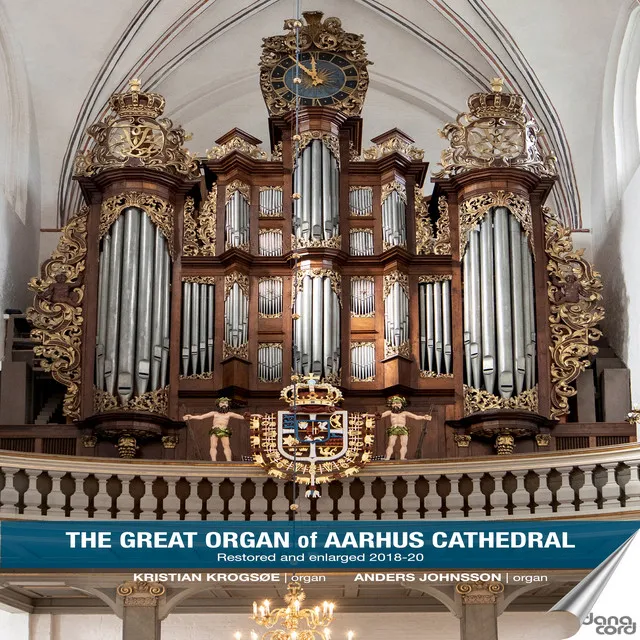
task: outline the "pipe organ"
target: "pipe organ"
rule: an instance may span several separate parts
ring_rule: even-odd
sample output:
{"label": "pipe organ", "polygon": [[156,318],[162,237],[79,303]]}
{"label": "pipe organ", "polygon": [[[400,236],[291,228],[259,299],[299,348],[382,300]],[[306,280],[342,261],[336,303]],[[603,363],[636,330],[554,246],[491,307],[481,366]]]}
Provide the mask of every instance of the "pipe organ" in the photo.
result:
{"label": "pipe organ", "polygon": [[121,210],[118,217],[105,234],[101,242],[99,262],[95,384],[97,388],[117,397],[123,405],[133,398],[163,387],[167,382],[169,355],[171,259],[161,229],[153,224],[149,216],[140,207],[130,206]]}
{"label": "pipe organ", "polygon": [[406,189],[404,185],[396,180],[383,186],[382,209],[382,220],[383,242],[384,248],[389,248],[395,246],[406,246]]}
{"label": "pipe organ", "polygon": [[517,218],[507,207],[493,207],[485,213],[481,222],[467,232],[466,249],[463,259],[465,379],[468,386],[498,394],[503,398],[513,397],[535,386],[536,327],[535,314],[535,293],[533,277],[533,262],[528,238]]}
{"label": "pipe organ", "polygon": [[448,376],[452,375],[453,349],[451,311],[451,278],[447,276],[421,276],[419,287],[420,348],[420,363],[421,375],[427,377]]}
{"label": "pipe organ", "polygon": [[409,341],[409,303],[408,280],[407,275],[397,271],[384,276],[384,321],[385,355],[402,354],[411,352]]}
{"label": "pipe organ", "polygon": [[297,272],[295,277],[293,327],[293,370],[297,373],[303,375],[313,374],[325,379],[335,381],[340,377],[340,328],[341,306],[338,276],[335,272],[319,269],[302,269]]}
{"label": "pipe organ", "polygon": [[[308,12],[298,35],[308,55],[344,80],[341,91],[318,100],[310,73],[300,70],[298,112],[291,78],[296,72],[292,47],[296,28],[264,40],[260,84],[269,113],[269,151],[257,138],[236,128],[219,138],[206,157],[196,158],[184,150],[184,130],[162,117],[164,97],[143,91],[138,81],[111,98],[112,115],[88,129],[95,143],[77,157],[76,175],[88,204],[64,229],[60,246],[31,285],[37,295],[30,315],[43,359],[50,358],[53,377],[66,387],[65,415],[106,443],[134,437],[141,448],[167,434],[178,437],[176,456],[197,457],[207,444],[183,438],[182,414],[209,411],[220,394],[253,412],[277,412],[280,388],[310,374],[342,387],[347,411],[382,411],[388,396],[400,393],[409,399],[414,411],[434,413],[423,443],[428,456],[485,455],[498,450],[534,451],[546,446],[558,419],[571,419],[569,402],[577,375],[586,367],[602,314],[597,274],[571,246],[569,232],[554,213],[542,206],[556,179],[553,157],[544,157],[537,144],[538,127],[526,115],[523,97],[505,92],[500,81],[469,98],[469,111],[442,129],[448,143],[431,186],[425,185],[428,165],[410,137],[396,128],[379,135],[363,149],[361,114],[367,87],[367,57],[361,36],[346,33],[335,18],[327,26],[319,12]],[[247,430],[233,428],[233,451],[249,454]],[[384,424],[378,423],[378,454],[384,453]]]}
{"label": "pipe organ", "polygon": [[182,283],[182,297],[181,372],[182,376],[201,376],[213,371],[215,288],[214,284],[209,284],[203,279],[184,279]]}
{"label": "pipe organ", "polygon": [[226,249],[234,247],[248,251],[249,245],[250,200],[247,186],[239,181],[235,181],[227,186],[226,192],[225,223],[225,245]]}
{"label": "pipe organ", "polygon": [[300,196],[294,200],[293,227],[297,246],[310,246],[330,240],[339,235],[339,166],[335,151],[332,147],[333,138],[326,134],[320,139],[310,138],[307,144],[299,153],[293,178],[295,193]]}

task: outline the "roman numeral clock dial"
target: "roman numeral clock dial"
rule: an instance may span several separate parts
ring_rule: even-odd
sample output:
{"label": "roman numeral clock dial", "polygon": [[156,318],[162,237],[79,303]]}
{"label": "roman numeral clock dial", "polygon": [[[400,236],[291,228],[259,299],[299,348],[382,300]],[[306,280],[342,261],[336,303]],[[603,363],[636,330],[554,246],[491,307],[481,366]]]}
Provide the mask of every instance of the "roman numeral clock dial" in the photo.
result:
{"label": "roman numeral clock dial", "polygon": [[[300,54],[300,67],[299,71],[301,82],[298,86],[300,101],[303,106],[333,106],[342,103],[350,97],[358,87],[359,79],[358,69],[346,58],[338,54],[327,52],[307,52]],[[273,69],[271,75],[271,83],[274,91],[278,97],[287,102],[294,102],[296,89],[294,82],[296,75],[296,60],[292,54],[283,58]]]}

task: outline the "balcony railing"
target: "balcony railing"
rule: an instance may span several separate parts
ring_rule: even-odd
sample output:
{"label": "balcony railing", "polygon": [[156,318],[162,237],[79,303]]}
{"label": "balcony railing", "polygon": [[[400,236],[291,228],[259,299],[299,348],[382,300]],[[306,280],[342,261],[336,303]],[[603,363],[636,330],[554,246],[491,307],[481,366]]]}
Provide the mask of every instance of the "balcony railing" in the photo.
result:
{"label": "balcony railing", "polygon": [[581,516],[632,517],[640,508],[640,446],[635,444],[604,448],[503,457],[381,463],[369,464],[359,476],[323,486],[320,499],[309,500],[291,483],[276,481],[249,463],[222,464],[85,458],[0,451],[0,518],[37,519],[78,519],[287,520],[293,517],[290,507],[294,501],[300,506],[295,519],[330,520],[461,519],[526,519]]}

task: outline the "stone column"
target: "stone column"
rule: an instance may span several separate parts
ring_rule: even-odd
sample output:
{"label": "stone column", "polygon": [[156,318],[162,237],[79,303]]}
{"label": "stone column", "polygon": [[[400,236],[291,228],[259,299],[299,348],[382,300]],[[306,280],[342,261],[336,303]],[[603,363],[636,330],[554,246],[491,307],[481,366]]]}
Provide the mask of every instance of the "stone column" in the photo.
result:
{"label": "stone column", "polygon": [[117,596],[122,599],[123,609],[123,640],[160,640],[161,634],[158,612],[158,603],[165,593],[165,587],[158,583],[138,581],[130,581],[117,586]]}
{"label": "stone column", "polygon": [[466,582],[456,584],[456,592],[460,597],[462,605],[461,628],[461,640],[498,640],[497,617],[497,609],[498,599],[503,597],[504,585],[499,582]]}

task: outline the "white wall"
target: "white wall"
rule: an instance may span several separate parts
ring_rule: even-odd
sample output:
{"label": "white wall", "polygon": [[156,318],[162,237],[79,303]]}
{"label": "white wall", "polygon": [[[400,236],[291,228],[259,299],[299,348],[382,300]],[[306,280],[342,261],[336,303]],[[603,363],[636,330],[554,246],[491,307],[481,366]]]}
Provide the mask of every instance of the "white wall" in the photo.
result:
{"label": "white wall", "polygon": [[0,637],[3,640],[31,640],[29,637],[29,614],[23,613],[11,613],[0,609]]}
{"label": "white wall", "polygon": [[[0,314],[8,307],[25,309],[31,299],[26,286],[29,278],[37,274],[38,243],[40,214],[40,185],[39,154],[33,112],[21,49],[12,34],[12,30],[0,0]],[[4,349],[4,322],[0,322],[0,360]]]}

